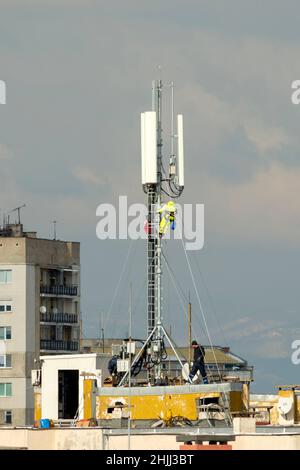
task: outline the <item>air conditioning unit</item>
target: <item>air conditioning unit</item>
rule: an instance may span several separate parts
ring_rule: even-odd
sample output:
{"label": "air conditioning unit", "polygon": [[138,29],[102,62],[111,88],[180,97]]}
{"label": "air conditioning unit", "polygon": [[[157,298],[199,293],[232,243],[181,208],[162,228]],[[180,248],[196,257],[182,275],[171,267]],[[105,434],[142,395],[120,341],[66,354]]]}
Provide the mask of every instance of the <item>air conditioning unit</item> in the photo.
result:
{"label": "air conditioning unit", "polygon": [[33,386],[40,386],[41,384],[41,369],[36,369],[38,370],[32,370],[31,373],[31,382]]}

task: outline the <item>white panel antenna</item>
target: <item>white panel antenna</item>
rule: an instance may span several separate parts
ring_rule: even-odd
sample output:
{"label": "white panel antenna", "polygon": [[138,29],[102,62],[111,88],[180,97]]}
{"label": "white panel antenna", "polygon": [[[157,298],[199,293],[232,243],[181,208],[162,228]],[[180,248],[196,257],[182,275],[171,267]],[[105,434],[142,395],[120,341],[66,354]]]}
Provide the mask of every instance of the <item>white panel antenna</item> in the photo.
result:
{"label": "white panel antenna", "polygon": [[157,184],[157,131],[156,116],[156,112],[151,111],[149,112],[142,113],[141,118],[141,147],[142,169],[142,184]]}
{"label": "white panel antenna", "polygon": [[185,187],[184,186],[184,152],[183,131],[183,117],[180,113],[180,115],[177,115],[177,130],[178,142],[177,169],[178,183],[181,188]]}
{"label": "white panel antenna", "polygon": [[142,185],[146,184],[145,173],[145,152],[144,148],[145,140],[144,132],[145,124],[145,113],[141,113],[141,169],[142,175],[141,173],[142,181]]}

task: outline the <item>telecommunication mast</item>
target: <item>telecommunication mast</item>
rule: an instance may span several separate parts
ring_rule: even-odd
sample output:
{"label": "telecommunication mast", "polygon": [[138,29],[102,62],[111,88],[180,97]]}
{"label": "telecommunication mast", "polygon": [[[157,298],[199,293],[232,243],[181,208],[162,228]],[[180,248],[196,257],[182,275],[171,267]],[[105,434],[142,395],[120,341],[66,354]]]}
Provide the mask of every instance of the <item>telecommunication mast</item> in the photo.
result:
{"label": "telecommunication mast", "polygon": [[[147,195],[148,214],[147,219],[147,230],[148,234],[147,247],[147,292],[148,336],[146,348],[149,363],[154,366],[148,372],[152,383],[159,383],[162,379],[162,364],[164,356],[164,336],[173,348],[172,342],[163,325],[161,296],[162,286],[162,259],[160,226],[163,215],[161,209],[164,203],[163,196],[167,194],[174,199],[180,196],[184,187],[184,158],[183,135],[183,115],[177,115],[177,135],[174,134],[174,86],[171,82],[172,104],[172,114],[171,153],[168,164],[168,174],[165,174],[163,162],[162,115],[162,98],[163,84],[161,80],[154,80],[152,84],[152,110],[141,114],[141,153],[142,183],[144,191]],[[174,142],[177,138],[177,155],[174,151]]]}
{"label": "telecommunication mast", "polygon": [[[170,215],[176,212],[175,203],[169,199],[177,199],[181,194],[184,188],[184,156],[183,133],[183,115],[177,115],[177,134],[174,130],[174,84],[164,85],[171,88],[171,129],[171,152],[168,163],[168,173],[165,172],[163,151],[162,126],[162,96],[163,84],[161,80],[154,80],[152,84],[152,110],[143,112],[141,116],[141,176],[143,189],[147,197],[147,205],[148,209],[146,225],[147,239],[147,338],[139,352],[135,357],[131,365],[132,370],[144,357],[148,370],[148,380],[151,385],[166,384],[162,366],[167,357],[165,346],[165,338],[168,342],[182,368],[182,362],[177,353],[172,341],[163,324],[162,311],[162,248],[161,244],[163,233],[161,233],[162,221],[168,219],[166,226],[170,225]],[[128,369],[117,386],[122,386],[128,379],[129,374]],[[177,152],[175,152],[175,138],[177,142]],[[163,213],[169,211],[166,217]]]}

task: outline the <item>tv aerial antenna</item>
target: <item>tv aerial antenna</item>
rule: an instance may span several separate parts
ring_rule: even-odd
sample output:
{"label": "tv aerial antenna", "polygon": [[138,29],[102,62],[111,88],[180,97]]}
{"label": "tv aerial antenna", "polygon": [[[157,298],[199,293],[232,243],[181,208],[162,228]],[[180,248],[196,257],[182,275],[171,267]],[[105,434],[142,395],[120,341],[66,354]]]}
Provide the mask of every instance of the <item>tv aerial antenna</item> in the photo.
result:
{"label": "tv aerial antenna", "polygon": [[16,208],[8,212],[7,214],[11,214],[12,213],[17,212],[17,222],[15,223],[20,224],[21,224],[21,209],[25,208],[26,206],[26,204],[23,204],[23,205]]}

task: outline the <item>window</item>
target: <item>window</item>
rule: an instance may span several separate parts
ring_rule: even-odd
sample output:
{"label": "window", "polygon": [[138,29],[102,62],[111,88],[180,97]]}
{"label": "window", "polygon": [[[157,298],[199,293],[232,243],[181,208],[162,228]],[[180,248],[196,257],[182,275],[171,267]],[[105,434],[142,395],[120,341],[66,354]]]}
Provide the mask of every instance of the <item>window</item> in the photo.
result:
{"label": "window", "polygon": [[2,313],[11,312],[12,310],[12,309],[11,305],[4,304],[0,304],[0,313]]}
{"label": "window", "polygon": [[12,424],[12,411],[10,410],[6,410],[4,413],[4,418],[5,424]]}
{"label": "window", "polygon": [[12,383],[0,383],[0,397],[11,397],[12,395]]}
{"label": "window", "polygon": [[0,270],[0,283],[11,283],[12,281],[12,270]]}
{"label": "window", "polygon": [[11,327],[9,326],[5,327],[0,327],[0,340],[10,340],[11,338]]}
{"label": "window", "polygon": [[8,355],[0,355],[0,368],[11,368],[12,366],[12,358],[11,354],[6,354]]}

